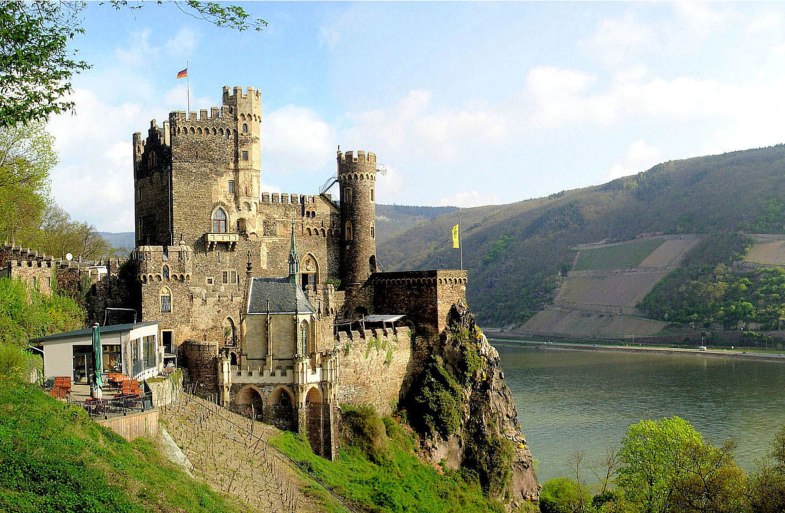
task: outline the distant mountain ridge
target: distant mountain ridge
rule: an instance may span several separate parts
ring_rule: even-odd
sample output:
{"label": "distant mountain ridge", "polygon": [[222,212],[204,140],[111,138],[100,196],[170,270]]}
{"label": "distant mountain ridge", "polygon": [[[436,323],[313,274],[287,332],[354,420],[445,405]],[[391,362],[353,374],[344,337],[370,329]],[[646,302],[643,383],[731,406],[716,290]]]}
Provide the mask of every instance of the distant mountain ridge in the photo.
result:
{"label": "distant mountain ridge", "polygon": [[511,204],[462,209],[431,219],[379,244],[378,254],[389,270],[458,267],[458,250],[451,249],[450,228],[460,220],[463,227],[463,259],[470,276],[468,299],[480,323],[493,326],[520,325],[552,301],[559,275],[571,269],[576,253],[574,247],[581,244],[630,240],[642,234],[695,234],[738,231],[753,233],[785,233],[785,145],[770,147],[662,163],[645,172],[615,180],[598,186],[561,192],[550,196]]}
{"label": "distant mountain ridge", "polygon": [[135,232],[97,232],[102,237],[115,249],[130,252],[135,246]]}

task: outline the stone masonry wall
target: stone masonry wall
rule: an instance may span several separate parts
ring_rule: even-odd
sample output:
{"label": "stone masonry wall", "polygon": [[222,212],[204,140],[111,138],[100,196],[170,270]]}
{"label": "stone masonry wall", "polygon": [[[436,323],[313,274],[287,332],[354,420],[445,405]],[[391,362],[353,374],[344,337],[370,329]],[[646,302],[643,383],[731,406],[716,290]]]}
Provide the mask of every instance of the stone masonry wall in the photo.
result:
{"label": "stone masonry wall", "polygon": [[199,395],[208,395],[216,392],[217,388],[217,363],[216,358],[218,354],[218,342],[188,341],[183,344],[181,353],[185,361],[184,364],[188,369],[189,379],[192,384],[196,384],[195,392]]}
{"label": "stone masonry wall", "polygon": [[406,314],[405,323],[416,326],[421,330],[429,330],[433,333],[441,332],[446,325],[447,315],[451,306],[461,300],[465,301],[467,278],[467,272],[456,270],[434,270],[430,271],[421,271],[386,273],[377,273],[372,276],[371,283],[374,289],[374,313],[383,314]]}
{"label": "stone masonry wall", "polygon": [[372,404],[381,415],[389,415],[397,405],[411,357],[411,331],[406,327],[399,327],[396,334],[389,328],[385,333],[380,329],[366,330],[364,338],[358,331],[338,332],[337,347],[340,352],[340,383],[338,387],[338,403],[361,404]]}

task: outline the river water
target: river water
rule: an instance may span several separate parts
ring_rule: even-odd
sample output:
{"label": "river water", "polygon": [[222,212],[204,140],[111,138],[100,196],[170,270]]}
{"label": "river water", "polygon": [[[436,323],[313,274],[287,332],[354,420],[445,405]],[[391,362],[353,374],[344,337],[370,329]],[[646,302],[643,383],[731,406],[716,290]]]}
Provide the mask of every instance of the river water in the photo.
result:
{"label": "river water", "polygon": [[710,443],[719,444],[730,438],[737,442],[735,459],[747,472],[755,467],[755,460],[768,453],[775,431],[785,423],[785,363],[707,357],[702,355],[678,355],[566,350],[542,350],[532,346],[492,340],[492,344],[499,350],[507,384],[513,395],[522,427],[535,459],[535,467],[541,482],[557,476],[575,476],[571,461],[573,452],[580,450],[585,453],[583,478],[590,482],[597,481],[588,467],[603,457],[608,448],[617,447],[629,425],[643,419],[655,419],[677,415],[689,421]]}

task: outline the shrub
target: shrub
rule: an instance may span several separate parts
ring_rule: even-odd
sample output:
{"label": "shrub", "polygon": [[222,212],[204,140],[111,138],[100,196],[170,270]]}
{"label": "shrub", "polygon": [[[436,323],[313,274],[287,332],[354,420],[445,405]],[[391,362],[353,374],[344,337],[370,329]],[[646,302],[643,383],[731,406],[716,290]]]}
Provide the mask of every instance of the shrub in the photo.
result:
{"label": "shrub", "polygon": [[560,477],[549,480],[543,484],[540,494],[540,511],[543,513],[575,513],[585,511],[586,507],[591,501],[590,495],[583,485],[574,480],[568,478]]}
{"label": "shrub", "polygon": [[373,406],[369,405],[354,406],[342,405],[341,424],[343,438],[346,444],[361,450],[372,462],[379,463],[389,458],[388,439],[385,424],[376,412]]}

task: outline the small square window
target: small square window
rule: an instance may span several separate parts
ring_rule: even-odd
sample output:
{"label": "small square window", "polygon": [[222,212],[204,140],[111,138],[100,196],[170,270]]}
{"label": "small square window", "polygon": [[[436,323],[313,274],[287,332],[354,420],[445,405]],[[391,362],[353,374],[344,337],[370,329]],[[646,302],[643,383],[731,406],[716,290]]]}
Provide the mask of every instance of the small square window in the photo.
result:
{"label": "small square window", "polygon": [[206,279],[206,283],[209,285],[213,285],[214,283],[214,277],[207,277]]}
{"label": "small square window", "polygon": [[248,159],[248,151],[242,151],[242,159],[243,161],[247,161]]}

